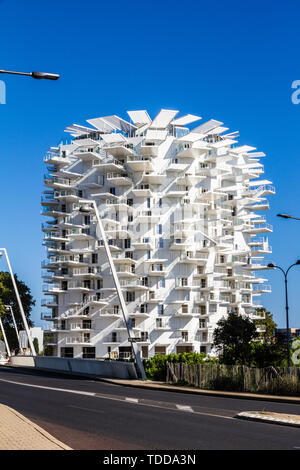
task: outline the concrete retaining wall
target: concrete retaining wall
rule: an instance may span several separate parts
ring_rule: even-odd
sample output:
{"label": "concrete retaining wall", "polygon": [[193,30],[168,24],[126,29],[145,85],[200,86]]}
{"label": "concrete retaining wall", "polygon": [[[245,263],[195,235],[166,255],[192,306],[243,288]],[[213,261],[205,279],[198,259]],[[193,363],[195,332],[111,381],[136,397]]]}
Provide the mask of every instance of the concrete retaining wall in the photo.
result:
{"label": "concrete retaining wall", "polygon": [[106,361],[87,359],[79,359],[44,356],[38,356],[34,357],[30,356],[13,356],[9,358],[11,366],[18,367],[32,367],[39,370],[49,370],[77,375],[102,377],[105,378],[133,379],[137,379],[137,376],[134,364],[130,362]]}

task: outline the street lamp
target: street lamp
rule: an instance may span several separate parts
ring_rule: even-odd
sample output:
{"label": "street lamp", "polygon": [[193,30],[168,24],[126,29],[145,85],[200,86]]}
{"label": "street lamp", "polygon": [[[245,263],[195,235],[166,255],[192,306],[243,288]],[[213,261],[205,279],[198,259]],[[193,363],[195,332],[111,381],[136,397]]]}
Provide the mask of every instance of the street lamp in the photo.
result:
{"label": "street lamp", "polygon": [[129,319],[128,313],[126,305],[121,288],[121,287],[114,264],[110,251],[106,236],[100,216],[98,210],[97,205],[95,200],[80,200],[78,204],[82,204],[79,210],[81,212],[90,212],[92,208],[95,212],[100,232],[104,245],[105,250],[108,260],[117,292],[121,307],[125,324],[127,329],[129,340],[135,358],[138,371],[142,379],[146,379],[146,375],[140,355],[138,347],[135,341],[135,339]]}
{"label": "street lamp", "polygon": [[287,355],[288,361],[288,371],[290,371],[290,340],[289,319],[289,313],[288,298],[287,277],[288,273],[293,266],[300,265],[300,260],[297,260],[296,262],[289,266],[289,268],[285,271],[283,268],[272,263],[270,263],[266,266],[269,268],[275,268],[281,270],[284,275],[285,281],[285,300],[286,318],[286,322],[287,342],[287,349],[288,357]]}
{"label": "street lamp", "polygon": [[277,216],[285,219],[289,219],[300,220],[300,218],[299,218],[286,214],[279,213],[278,215],[277,213]]}
{"label": "street lamp", "polygon": [[[11,267],[7,252],[5,248],[0,248],[0,257],[4,252],[9,269],[10,275],[13,285],[17,299],[22,318],[24,324],[28,339],[32,355],[36,357],[36,352],[33,344],[26,318],[23,308],[13,273]],[[39,79],[56,80],[61,77],[57,74],[48,73],[40,72],[35,72],[35,71],[27,73],[23,72],[10,71],[1,69],[0,74],[9,74],[18,75],[29,76],[35,79]],[[20,345],[20,341],[16,326],[15,324],[16,331]],[[12,309],[11,311],[14,320]]]}
{"label": "street lamp", "polygon": [[30,332],[27,321],[24,311],[20,296],[18,290],[14,275],[11,266],[7,252],[8,251],[4,248],[0,248],[0,257],[4,253],[7,263],[8,266],[11,279],[14,289],[18,304],[22,318],[25,329],[27,334],[29,345],[31,350],[32,356],[36,356],[36,353],[34,345],[31,337]]}
{"label": "street lamp", "polygon": [[21,345],[20,336],[18,331],[16,322],[12,307],[9,305],[5,305],[5,308],[7,312],[10,312],[13,320],[14,326],[16,333],[17,338],[18,340],[19,348],[23,354],[23,349]]}
{"label": "street lamp", "polygon": [[30,73],[12,71],[2,70],[0,70],[0,73],[5,74],[21,75],[25,76],[29,76],[35,79],[41,79],[56,80],[60,78],[60,75],[56,74],[40,72],[28,72]]}

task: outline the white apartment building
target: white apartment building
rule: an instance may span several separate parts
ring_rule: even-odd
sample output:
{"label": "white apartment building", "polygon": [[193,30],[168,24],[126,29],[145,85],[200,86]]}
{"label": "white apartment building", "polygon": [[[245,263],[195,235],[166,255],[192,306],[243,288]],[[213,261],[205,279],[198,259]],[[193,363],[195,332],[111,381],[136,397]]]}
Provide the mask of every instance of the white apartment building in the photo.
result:
{"label": "white apartment building", "polygon": [[268,236],[273,230],[261,213],[270,207],[266,197],[275,192],[269,181],[261,179],[264,169],[259,160],[265,154],[247,145],[238,146],[238,132],[231,132],[220,122],[212,119],[201,125],[199,116],[189,114],[178,117],[178,111],[162,109],[152,121],[146,110],[128,111],[129,122],[115,115],[88,120],[88,127],[75,124],[65,130],[71,134],[71,142],[50,148],[45,158],[48,171],[42,198],[42,215],[52,218],[42,226],[48,259],[42,263],[45,299],[41,304],[47,308],[41,319],[54,322],[47,332],[51,334],[46,344],[53,346],[53,355],[83,358],[128,358],[132,351],[107,257],[94,213],[81,212],[81,199],[96,201],[128,311],[130,323],[143,359],[158,353],[166,354],[194,351],[213,355],[213,331],[218,321],[232,311],[253,319],[257,317],[256,308],[262,307],[258,297],[271,289],[261,275],[266,266],[263,255],[271,253]]}

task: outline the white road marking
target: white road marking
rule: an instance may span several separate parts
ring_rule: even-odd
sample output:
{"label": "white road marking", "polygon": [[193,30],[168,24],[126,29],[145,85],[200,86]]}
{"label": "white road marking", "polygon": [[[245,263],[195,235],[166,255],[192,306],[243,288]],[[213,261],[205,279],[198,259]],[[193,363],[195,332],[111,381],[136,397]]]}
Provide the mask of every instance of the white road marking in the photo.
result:
{"label": "white road marking", "polygon": [[39,385],[22,383],[14,381],[4,380],[5,379],[0,379],[0,381],[29,387],[43,389],[57,391],[70,393],[83,395],[90,396],[94,396],[97,394],[92,392],[79,391],[67,389],[57,388],[47,386],[43,386]]}
{"label": "white road marking", "polygon": [[180,405],[176,404],[176,408],[181,411],[194,412],[192,408],[190,407],[192,406]]}
{"label": "white road marking", "polygon": [[125,397],[125,401],[131,402],[134,403],[138,403],[139,401],[138,399],[129,397]]}

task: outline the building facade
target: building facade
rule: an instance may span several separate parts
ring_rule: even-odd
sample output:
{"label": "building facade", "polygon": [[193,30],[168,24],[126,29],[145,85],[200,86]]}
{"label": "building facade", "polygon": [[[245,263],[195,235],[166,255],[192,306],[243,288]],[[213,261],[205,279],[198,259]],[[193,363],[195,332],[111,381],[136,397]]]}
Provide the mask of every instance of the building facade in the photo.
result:
{"label": "building facade", "polygon": [[52,346],[53,355],[86,358],[130,358],[131,349],[117,294],[95,214],[82,211],[82,200],[96,201],[128,311],[129,319],[142,357],[146,358],[158,353],[202,352],[213,355],[213,331],[219,319],[232,311],[253,319],[257,318],[256,308],[262,307],[258,297],[271,290],[261,275],[266,267],[263,255],[271,253],[268,236],[272,229],[261,212],[270,208],[266,196],[275,193],[270,181],[260,179],[264,171],[259,159],[265,155],[246,145],[238,146],[238,132],[229,133],[222,123],[213,119],[197,126],[201,118],[190,114],[178,117],[178,111],[162,109],[152,121],[146,111],[128,111],[130,122],[114,115],[88,120],[89,126],[72,125],[65,130],[71,134],[71,141],[49,149],[45,159],[48,172],[45,176],[46,189],[42,196],[42,214],[50,218],[42,227],[48,259],[42,263],[45,299],[41,303],[47,309],[41,319],[53,322],[47,332],[52,334],[47,344]]}

